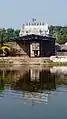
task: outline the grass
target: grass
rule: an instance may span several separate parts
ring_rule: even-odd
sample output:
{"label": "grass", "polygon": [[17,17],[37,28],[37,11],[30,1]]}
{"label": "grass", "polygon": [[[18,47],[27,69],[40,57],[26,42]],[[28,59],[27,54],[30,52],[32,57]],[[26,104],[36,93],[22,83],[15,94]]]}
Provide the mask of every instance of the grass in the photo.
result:
{"label": "grass", "polygon": [[67,62],[56,62],[48,61],[50,62],[45,61],[47,62],[43,61],[45,62],[40,64],[42,65],[49,66],[67,66]]}

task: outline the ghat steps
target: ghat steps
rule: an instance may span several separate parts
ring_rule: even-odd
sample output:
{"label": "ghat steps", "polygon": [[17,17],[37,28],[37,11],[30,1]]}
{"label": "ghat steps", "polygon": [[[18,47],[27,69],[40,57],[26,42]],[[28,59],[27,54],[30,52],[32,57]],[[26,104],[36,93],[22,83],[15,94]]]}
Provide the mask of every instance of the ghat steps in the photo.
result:
{"label": "ghat steps", "polygon": [[39,57],[41,58],[29,58],[28,56],[24,56],[22,57],[0,57],[0,62],[10,63],[18,65],[23,64],[31,64],[29,65],[40,64],[46,62],[50,61],[49,60],[49,58],[48,57],[44,58]]}

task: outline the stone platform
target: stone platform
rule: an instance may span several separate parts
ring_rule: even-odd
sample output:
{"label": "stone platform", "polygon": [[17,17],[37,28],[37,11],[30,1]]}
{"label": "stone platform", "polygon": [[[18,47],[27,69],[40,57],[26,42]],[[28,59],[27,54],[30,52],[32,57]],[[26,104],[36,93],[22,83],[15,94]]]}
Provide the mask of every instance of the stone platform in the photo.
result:
{"label": "stone platform", "polygon": [[50,60],[50,58],[46,57],[40,58],[42,57],[38,58],[31,58],[24,56],[26,57],[0,57],[0,63],[2,63],[2,62],[7,64],[11,64],[22,65],[28,64],[29,65],[34,65],[43,64],[45,62],[49,62]]}

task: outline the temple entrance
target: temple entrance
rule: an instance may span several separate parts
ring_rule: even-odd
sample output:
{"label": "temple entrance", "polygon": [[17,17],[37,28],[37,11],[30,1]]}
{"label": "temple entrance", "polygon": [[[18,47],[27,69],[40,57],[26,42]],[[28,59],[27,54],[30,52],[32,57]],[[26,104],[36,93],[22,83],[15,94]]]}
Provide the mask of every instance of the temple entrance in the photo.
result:
{"label": "temple entrance", "polygon": [[30,56],[33,57],[39,57],[40,55],[40,44],[38,43],[34,43],[30,44]]}
{"label": "temple entrance", "polygon": [[34,56],[36,57],[40,56],[38,54],[38,50],[34,50]]}

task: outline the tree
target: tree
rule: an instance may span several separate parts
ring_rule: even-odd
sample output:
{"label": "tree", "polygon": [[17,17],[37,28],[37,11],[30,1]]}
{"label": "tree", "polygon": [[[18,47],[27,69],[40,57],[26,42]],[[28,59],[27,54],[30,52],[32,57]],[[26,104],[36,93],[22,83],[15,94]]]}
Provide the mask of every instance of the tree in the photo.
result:
{"label": "tree", "polygon": [[3,28],[4,29],[0,29],[0,42],[2,46],[4,42],[8,42],[9,41],[14,40],[14,39],[19,37],[19,34],[20,30],[15,30],[11,28],[8,28],[7,30]]}
{"label": "tree", "polygon": [[52,36],[56,38],[56,42],[62,44],[66,42],[67,42],[67,27],[66,26],[62,27],[64,26],[51,26],[49,27],[50,31],[50,34],[52,34]]}

